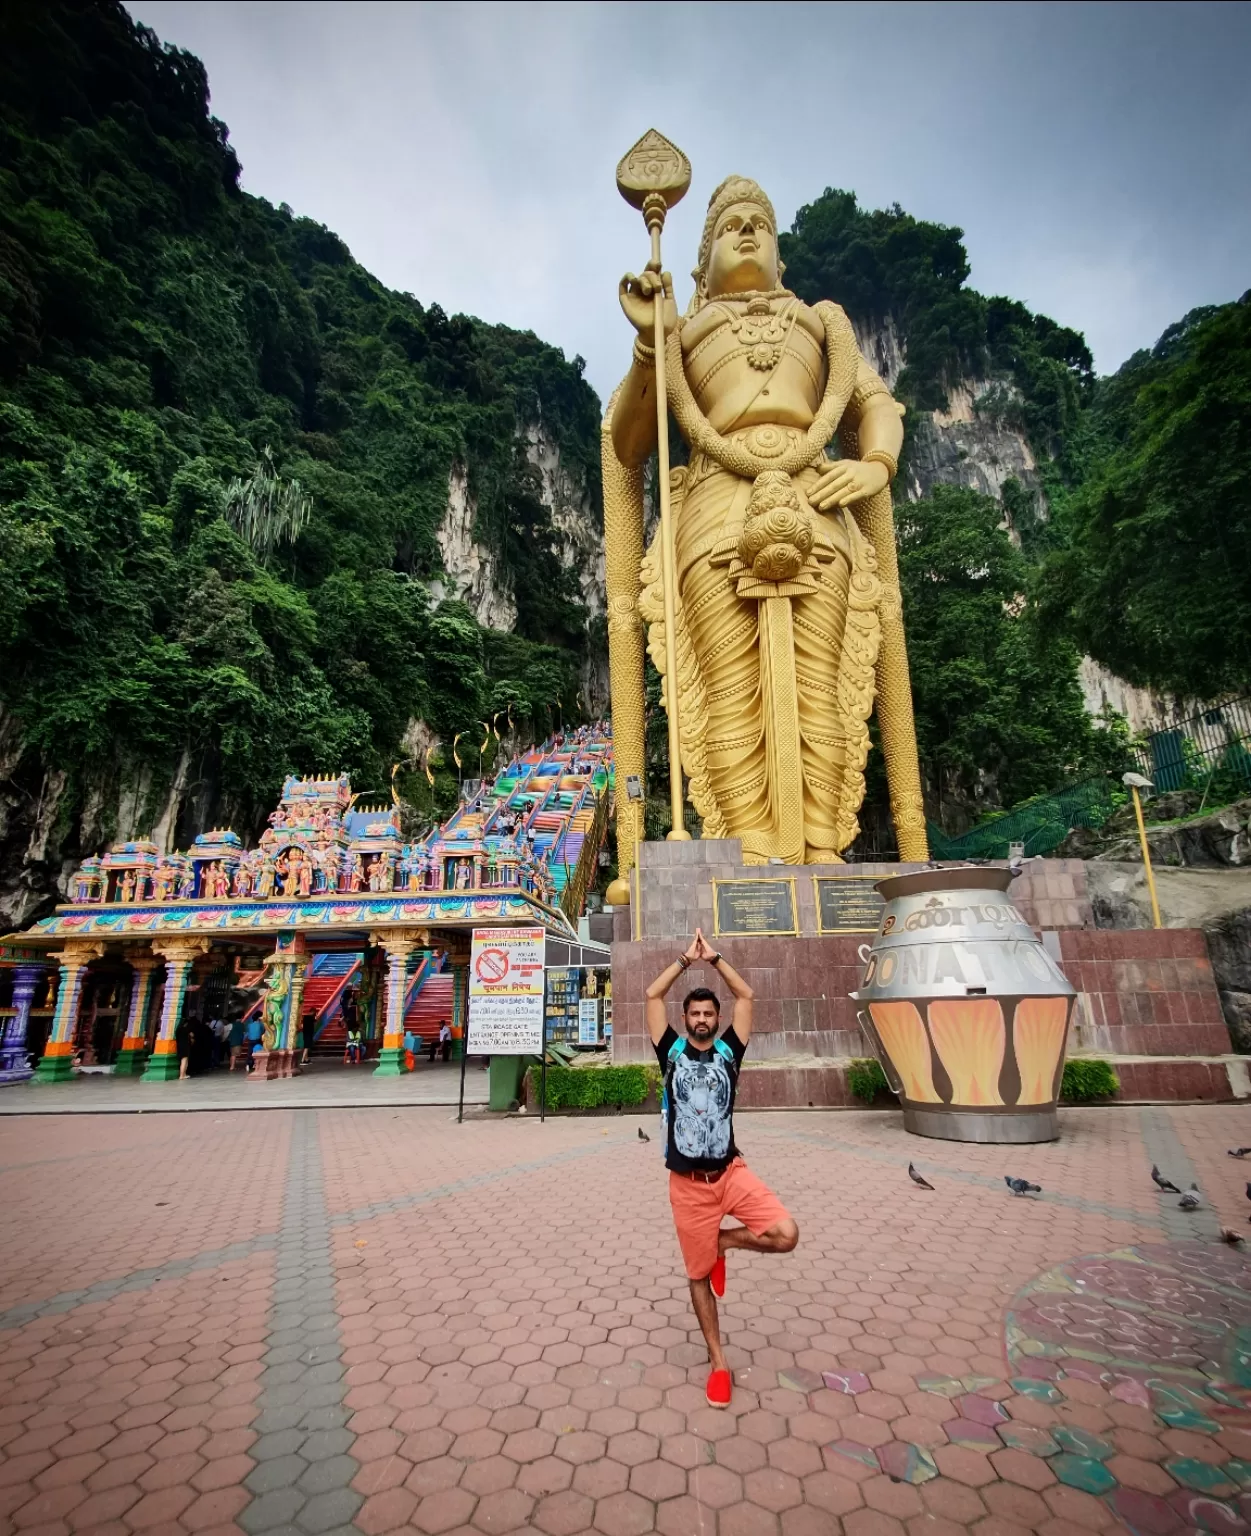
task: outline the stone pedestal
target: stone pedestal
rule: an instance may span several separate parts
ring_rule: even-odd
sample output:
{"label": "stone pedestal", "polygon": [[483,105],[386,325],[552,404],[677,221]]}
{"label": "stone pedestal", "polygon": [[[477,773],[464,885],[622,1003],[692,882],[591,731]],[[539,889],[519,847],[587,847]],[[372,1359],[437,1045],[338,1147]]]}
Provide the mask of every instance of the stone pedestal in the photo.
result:
{"label": "stone pedestal", "polygon": [[249,1080],[253,1082],[269,1081],[280,1078],[288,1078],[301,1075],[295,1049],[275,1049],[255,1053],[252,1058],[254,1066]]}
{"label": "stone pedestal", "polygon": [[[742,865],[740,843],[729,839],[641,844],[638,868],[631,875],[632,905],[613,912],[613,1061],[654,1063],[655,1055],[643,1019],[645,987],[688,943],[699,926],[755,991],[753,1035],[737,1099],[742,1108],[832,1106],[853,1104],[846,1087],[847,1062],[872,1055],[849,994],[860,986],[869,933],[821,934],[818,929],[814,876],[882,877],[924,867],[889,863],[791,867]],[[1123,1079],[1123,1097],[1139,1096],[1150,1084],[1152,1096],[1166,1099],[1238,1095],[1220,1062],[1232,1050],[1202,931],[1096,929],[1082,860],[1030,860],[1007,893],[1078,992],[1068,1052],[1108,1054]],[[713,904],[714,879],[794,878],[799,933],[785,936],[716,937]],[[721,998],[723,1021],[732,1023],[734,1004],[724,983],[708,966],[693,965],[667,998],[668,1019],[680,1028],[682,995],[698,986],[710,986]],[[1196,1058],[1194,1072],[1164,1067],[1163,1058]],[[1160,1071],[1149,1071],[1144,1057],[1160,1059]]]}

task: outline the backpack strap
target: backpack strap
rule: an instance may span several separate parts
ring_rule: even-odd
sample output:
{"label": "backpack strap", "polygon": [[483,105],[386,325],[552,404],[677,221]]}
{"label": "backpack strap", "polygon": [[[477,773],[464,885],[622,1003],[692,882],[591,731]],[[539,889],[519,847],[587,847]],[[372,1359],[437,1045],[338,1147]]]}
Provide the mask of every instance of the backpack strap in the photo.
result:
{"label": "backpack strap", "polygon": [[723,1039],[718,1038],[714,1043],[714,1049],[720,1055],[730,1064],[734,1065],[734,1054],[731,1048],[725,1043]]}
{"label": "backpack strap", "polygon": [[667,1059],[670,1064],[674,1063],[683,1052],[685,1048],[686,1042],[684,1038],[678,1037],[671,1046],[667,1054]]}

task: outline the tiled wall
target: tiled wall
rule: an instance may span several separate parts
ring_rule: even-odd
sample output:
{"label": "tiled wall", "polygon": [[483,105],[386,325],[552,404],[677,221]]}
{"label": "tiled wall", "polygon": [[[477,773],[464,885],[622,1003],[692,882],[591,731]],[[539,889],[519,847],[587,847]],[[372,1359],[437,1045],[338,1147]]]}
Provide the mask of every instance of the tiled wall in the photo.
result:
{"label": "tiled wall", "polygon": [[1131,1055],[1220,1054],[1231,1051],[1203,931],[1182,929],[1062,931],[1055,935],[1064,972],[1082,995],[1076,1042],[1077,1048]]}

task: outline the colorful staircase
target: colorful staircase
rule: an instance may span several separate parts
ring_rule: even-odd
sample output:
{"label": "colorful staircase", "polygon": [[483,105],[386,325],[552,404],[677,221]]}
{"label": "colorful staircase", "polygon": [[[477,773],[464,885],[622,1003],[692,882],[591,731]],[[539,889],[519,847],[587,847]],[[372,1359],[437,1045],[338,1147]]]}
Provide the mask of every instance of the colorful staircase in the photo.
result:
{"label": "colorful staircase", "polygon": [[311,1054],[322,1056],[342,1056],[346,1043],[346,1029],[341,1010],[343,991],[358,977],[362,956],[355,952],[333,952],[314,955],[305,982],[301,1011],[306,1013],[311,1009],[316,1013],[317,1023],[312,1040],[307,1042]]}
{"label": "colorful staircase", "polygon": [[421,985],[410,996],[411,1000],[405,1017],[405,1030],[420,1036],[425,1044],[437,1037],[441,1022],[445,1019],[450,1023],[454,1021],[454,979],[451,971],[430,968]]}

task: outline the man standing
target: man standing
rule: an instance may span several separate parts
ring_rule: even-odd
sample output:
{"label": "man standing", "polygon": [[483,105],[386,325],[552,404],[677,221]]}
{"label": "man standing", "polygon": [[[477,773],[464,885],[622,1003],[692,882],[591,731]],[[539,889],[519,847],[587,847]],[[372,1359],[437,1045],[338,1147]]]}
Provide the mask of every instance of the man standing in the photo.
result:
{"label": "man standing", "polygon": [[[711,1407],[728,1408],[732,1398],[732,1380],[721,1345],[716,1299],[726,1293],[726,1251],[737,1248],[782,1254],[796,1248],[799,1228],[774,1193],[748,1169],[734,1143],[733,1110],[739,1072],[752,1029],[752,990],[698,929],[690,946],[656,978],[646,991],[645,1022],[661,1066],[665,1086],[666,1134],[665,1163],[670,1172],[670,1200],[695,1312],[708,1348],[711,1370],[705,1394]],[[683,999],[684,1040],[666,1021],[664,998],[675,981],[696,961],[708,962],[721,975],[735,999],[734,1021],[718,1040],[720,1001],[710,988],[695,988]],[[735,1217],[742,1225],[722,1228],[725,1216]]]}

